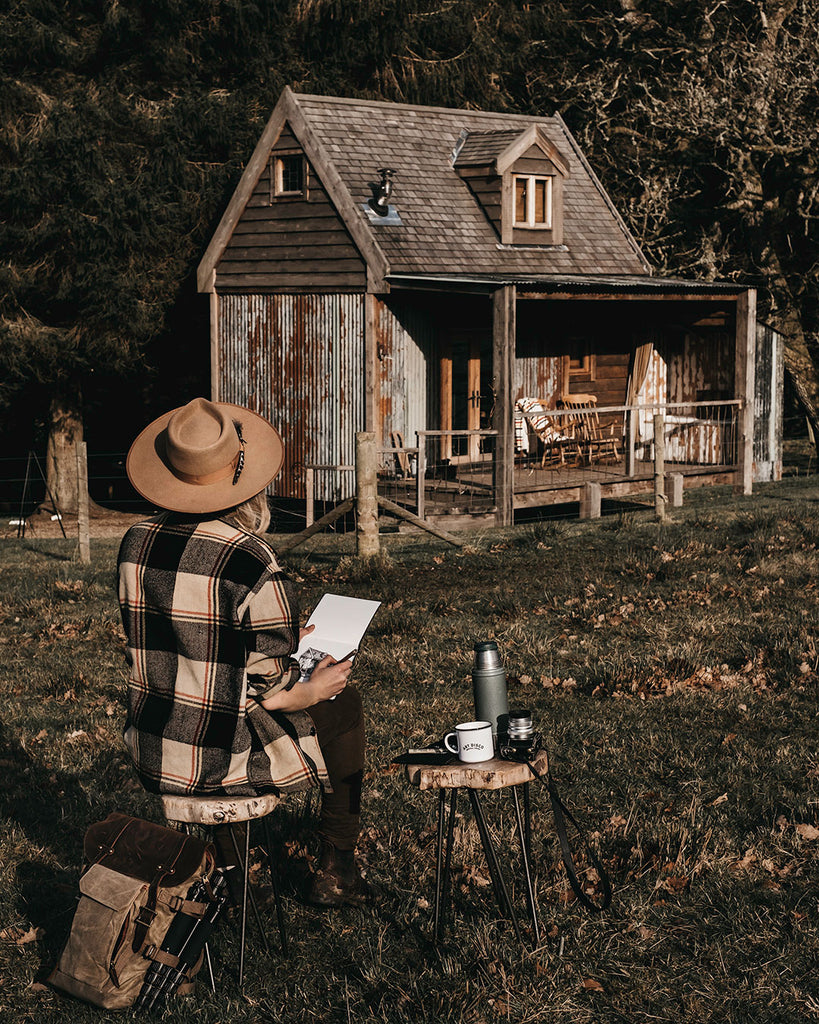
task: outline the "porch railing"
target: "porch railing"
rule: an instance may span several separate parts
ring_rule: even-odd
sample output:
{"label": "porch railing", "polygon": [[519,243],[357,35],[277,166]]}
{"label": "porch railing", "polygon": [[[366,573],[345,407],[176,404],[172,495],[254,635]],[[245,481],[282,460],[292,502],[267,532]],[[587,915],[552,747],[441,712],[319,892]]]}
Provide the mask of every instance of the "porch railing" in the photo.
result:
{"label": "porch railing", "polygon": [[[593,432],[583,428],[585,420],[598,417],[605,433],[611,423],[616,445],[566,445],[566,459],[544,459],[548,443],[528,429],[529,450],[515,452],[514,491],[558,489],[590,480],[649,478],[653,473],[655,415],[663,416],[664,459],[672,472],[693,473],[723,468],[727,473],[737,468],[740,400],[718,400],[702,402],[648,403],[600,407],[592,410],[548,409],[538,415],[549,417],[557,434],[568,439],[572,420],[577,440]],[[496,461],[497,430],[425,430],[416,432],[417,444],[411,447],[379,447],[378,493],[421,517],[443,512],[473,514],[494,512],[498,507]],[[316,465],[305,465],[306,525],[313,525],[319,494],[324,505],[340,502],[355,493],[355,467],[350,465]]]}

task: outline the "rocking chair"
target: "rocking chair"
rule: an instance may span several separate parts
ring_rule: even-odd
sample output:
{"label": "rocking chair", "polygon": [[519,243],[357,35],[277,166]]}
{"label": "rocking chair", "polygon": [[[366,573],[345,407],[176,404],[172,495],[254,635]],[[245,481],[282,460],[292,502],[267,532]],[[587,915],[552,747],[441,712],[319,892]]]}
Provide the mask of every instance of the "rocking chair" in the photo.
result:
{"label": "rocking chair", "polygon": [[560,405],[571,413],[567,421],[574,434],[578,437],[583,456],[589,464],[606,461],[617,462],[621,459],[619,439],[614,433],[615,423],[609,424],[607,429],[601,425],[597,411],[597,396],[589,394],[562,395]]}

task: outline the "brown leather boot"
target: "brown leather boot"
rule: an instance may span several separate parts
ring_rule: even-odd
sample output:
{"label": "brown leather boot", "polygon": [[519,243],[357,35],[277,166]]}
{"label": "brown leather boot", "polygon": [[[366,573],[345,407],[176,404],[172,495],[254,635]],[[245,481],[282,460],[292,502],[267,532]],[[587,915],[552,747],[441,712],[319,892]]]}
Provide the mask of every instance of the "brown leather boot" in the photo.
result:
{"label": "brown leather boot", "polygon": [[369,894],[369,888],[359,871],[353,851],[338,850],[328,841],[324,840],[321,858],[312,883],[309,895],[310,902],[319,906],[334,907],[351,904],[360,905],[366,901]]}

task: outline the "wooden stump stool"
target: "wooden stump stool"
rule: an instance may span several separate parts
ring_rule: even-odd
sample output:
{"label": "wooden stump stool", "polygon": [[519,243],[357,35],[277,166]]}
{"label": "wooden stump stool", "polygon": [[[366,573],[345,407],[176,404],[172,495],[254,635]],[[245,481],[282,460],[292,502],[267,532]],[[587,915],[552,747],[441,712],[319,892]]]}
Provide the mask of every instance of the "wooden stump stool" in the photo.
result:
{"label": "wooden stump stool", "polygon": [[[248,899],[251,905],[266,953],[270,954],[271,950],[255,898],[248,882],[248,871],[250,848],[250,825],[253,820],[260,819],[264,830],[271,884],[274,894],[282,952],[287,955],[287,938],[277,874],[273,866],[272,846],[268,816],[281,801],[281,797],[273,794],[244,797],[228,797],[173,795],[166,794],[161,797],[164,813],[169,823],[184,826],[187,832],[196,826],[211,830],[219,826],[227,827],[241,877],[242,891],[240,921],[240,943],[239,988],[243,983]],[[241,854],[235,826],[245,823],[244,854]],[[206,946],[205,953],[212,989],[215,989],[209,952]]]}
{"label": "wooden stump stool", "polygon": [[[514,805],[530,914],[535,944],[540,941],[536,901],[531,870],[531,820],[529,794],[529,784],[534,777],[527,764],[494,758],[486,762],[439,765],[407,764],[406,769],[408,781],[422,791],[439,791],[436,855],[436,885],[434,915],[434,940],[437,945],[442,933],[448,895],[457,795],[460,788],[467,789],[500,911],[511,919],[518,940],[522,942],[519,922],[501,871],[497,853],[493,845],[479,795],[480,791],[511,789]],[[538,775],[545,775],[549,769],[547,752],[541,749],[532,761]],[[449,819],[445,837],[445,807],[447,789],[450,793]],[[522,786],[523,812],[517,788]]]}

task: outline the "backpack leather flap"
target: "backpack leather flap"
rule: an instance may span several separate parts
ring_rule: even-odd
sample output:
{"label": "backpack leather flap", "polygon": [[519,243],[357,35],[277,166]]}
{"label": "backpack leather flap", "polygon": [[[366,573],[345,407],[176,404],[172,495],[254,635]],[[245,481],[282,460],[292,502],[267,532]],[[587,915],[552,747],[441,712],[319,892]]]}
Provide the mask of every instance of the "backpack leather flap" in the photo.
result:
{"label": "backpack leather flap", "polygon": [[212,850],[211,845],[196,837],[153,823],[115,812],[106,819],[89,827],[85,835],[84,850],[86,861],[91,864],[103,864],[113,870],[156,886],[173,886],[194,875],[208,852]]}
{"label": "backpack leather flap", "polygon": [[112,910],[123,911],[136,900],[140,892],[147,890],[147,883],[143,880],[125,876],[100,864],[94,864],[80,877],[79,886],[81,894]]}

